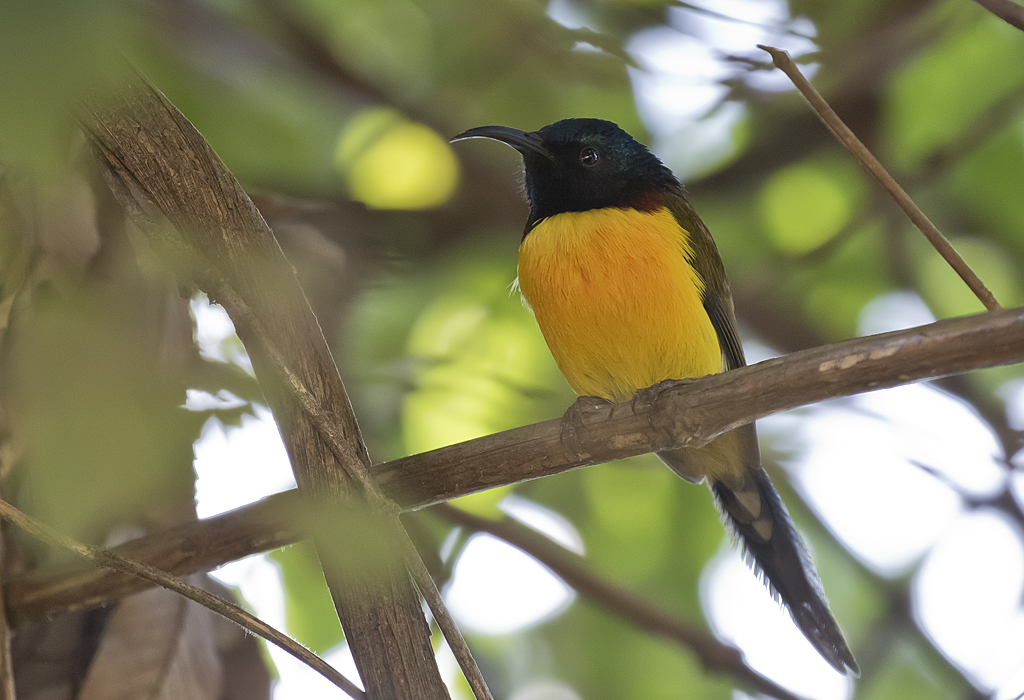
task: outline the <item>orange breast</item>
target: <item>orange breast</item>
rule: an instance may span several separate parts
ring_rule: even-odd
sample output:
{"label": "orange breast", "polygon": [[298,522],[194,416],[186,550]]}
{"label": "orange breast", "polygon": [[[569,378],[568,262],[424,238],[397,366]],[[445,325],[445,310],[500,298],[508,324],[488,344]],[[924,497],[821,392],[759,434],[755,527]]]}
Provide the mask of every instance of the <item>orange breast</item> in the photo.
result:
{"label": "orange breast", "polygon": [[617,401],[629,399],[637,390],[666,379],[692,377],[722,371],[722,358],[717,336],[701,302],[702,281],[685,259],[689,251],[688,233],[680,227],[667,208],[648,213],[630,209],[601,209],[584,212],[563,213],[541,221],[525,238],[519,249],[518,283],[523,295],[533,310],[551,352],[570,385],[579,395],[593,395]]}

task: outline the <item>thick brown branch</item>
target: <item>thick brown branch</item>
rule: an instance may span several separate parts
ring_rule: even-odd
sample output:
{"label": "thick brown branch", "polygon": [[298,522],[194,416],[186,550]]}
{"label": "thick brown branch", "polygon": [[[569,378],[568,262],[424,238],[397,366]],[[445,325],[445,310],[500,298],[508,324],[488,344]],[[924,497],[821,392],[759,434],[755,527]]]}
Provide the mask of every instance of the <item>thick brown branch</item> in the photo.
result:
{"label": "thick brown branch", "polygon": [[[620,404],[595,410],[577,432],[577,452],[563,444],[559,419],[534,424],[380,465],[372,469],[384,493],[408,511],[474,492],[566,471],[577,467],[683,445],[699,445],[736,426],[776,412],[819,401],[982,368],[1024,361],[1024,307],[941,321],[912,329],[852,340],[802,351],[730,372],[681,383],[649,404]],[[293,542],[301,535],[287,513],[298,504],[297,495],[290,491],[220,516],[126,543],[115,551],[176,574],[205,570],[247,555]],[[138,589],[137,581],[104,572],[64,570],[47,575],[18,579],[8,584],[7,599],[12,622],[108,603]]]}
{"label": "thick brown branch", "polygon": [[[301,492],[324,573],[369,698],[429,699],[449,697],[435,664],[429,631],[416,593],[390,536],[399,525],[396,515],[371,508],[354,493],[348,475],[370,464],[349,401],[325,340],[291,268],[272,233],[240,185],[193,126],[153,87],[132,73],[121,96],[85,106],[79,118],[115,195],[162,256],[182,277],[215,296],[220,291],[280,429]],[[337,445],[328,444],[304,408],[280,378],[277,365],[283,363],[312,396],[340,436]],[[229,303],[238,298],[252,314],[242,314]],[[279,354],[280,363],[275,363],[268,339]],[[344,547],[346,541],[359,542],[362,547]]]}

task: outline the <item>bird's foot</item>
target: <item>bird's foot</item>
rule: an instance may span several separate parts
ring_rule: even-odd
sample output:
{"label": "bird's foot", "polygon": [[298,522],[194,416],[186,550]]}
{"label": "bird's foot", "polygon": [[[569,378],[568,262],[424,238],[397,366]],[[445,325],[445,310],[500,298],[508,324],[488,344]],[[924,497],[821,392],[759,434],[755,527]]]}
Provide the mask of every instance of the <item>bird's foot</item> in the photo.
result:
{"label": "bird's foot", "polygon": [[631,401],[631,407],[634,414],[645,411],[651,408],[662,394],[690,380],[682,379],[667,379],[651,386],[638,390],[634,395]]}
{"label": "bird's foot", "polygon": [[584,420],[585,415],[594,413],[602,408],[611,404],[608,400],[594,396],[580,396],[564,413],[560,422],[560,440],[563,446],[569,446],[576,459],[582,459],[584,456],[580,448],[579,435],[585,425]]}

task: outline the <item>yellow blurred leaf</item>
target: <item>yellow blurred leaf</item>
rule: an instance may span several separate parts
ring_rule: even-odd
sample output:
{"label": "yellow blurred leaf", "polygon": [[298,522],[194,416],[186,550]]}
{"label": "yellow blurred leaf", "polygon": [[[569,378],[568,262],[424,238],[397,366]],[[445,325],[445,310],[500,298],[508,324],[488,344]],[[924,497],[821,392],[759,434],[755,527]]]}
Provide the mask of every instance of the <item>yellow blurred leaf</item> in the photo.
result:
{"label": "yellow blurred leaf", "polygon": [[351,120],[339,136],[335,154],[336,167],[346,177],[352,197],[372,208],[389,209],[422,209],[442,204],[452,195],[458,183],[460,166],[446,140],[425,125],[405,120],[392,110],[373,109],[362,112]]}

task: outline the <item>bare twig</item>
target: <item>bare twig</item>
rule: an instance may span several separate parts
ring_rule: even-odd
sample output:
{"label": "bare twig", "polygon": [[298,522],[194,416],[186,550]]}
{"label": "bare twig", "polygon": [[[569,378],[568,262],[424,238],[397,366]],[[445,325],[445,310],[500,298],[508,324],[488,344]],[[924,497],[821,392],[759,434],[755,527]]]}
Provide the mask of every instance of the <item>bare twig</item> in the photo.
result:
{"label": "bare twig", "polygon": [[274,644],[312,668],[356,700],[365,700],[364,692],[318,656],[284,634],[250,614],[238,606],[152,567],[126,558],[106,548],[81,543],[22,512],[5,501],[0,500],[0,516],[41,541],[70,551],[86,559],[97,566],[138,577],[177,593],[236,623],[244,629]]}
{"label": "bare twig", "polygon": [[[561,444],[561,420],[537,423],[379,465],[370,470],[382,492],[406,512],[471,493],[562,472],[582,466],[690,444],[699,445],[736,426],[787,409],[820,401],[985,367],[1024,361],[1024,307],[946,320],[916,328],[857,339],[797,352],[730,372],[708,376],[668,390],[650,405],[617,404],[588,413],[577,435],[579,454]],[[274,496],[225,514],[125,543],[116,550],[178,574],[213,568],[218,564],[294,542],[303,535],[290,514],[302,506],[295,491]],[[107,603],[141,587],[135,580],[107,573],[64,570],[46,575],[16,579],[8,584],[7,597],[12,624],[83,607]]]}
{"label": "bare twig", "polygon": [[484,678],[465,640],[451,616],[431,576],[411,539],[397,518],[400,508],[384,495],[363,462],[351,453],[351,449],[329,418],[322,404],[290,369],[273,341],[263,330],[261,322],[238,295],[225,284],[216,291],[217,300],[229,308],[231,317],[244,319],[260,341],[261,347],[270,357],[283,378],[285,384],[311,419],[323,438],[355,481],[362,487],[364,495],[370,505],[381,512],[390,514],[388,521],[402,549],[403,559],[460,666],[477,700],[494,700]]}
{"label": "bare twig", "polygon": [[1010,0],[975,0],[973,1],[1009,24],[1023,31],[1024,31],[1024,7]]}
{"label": "bare twig", "polygon": [[672,638],[694,652],[706,670],[732,676],[756,691],[784,700],[798,700],[798,697],[752,669],[745,662],[741,651],[686,623],[631,592],[608,581],[593,573],[583,558],[528,527],[510,518],[491,520],[479,517],[448,505],[438,505],[430,510],[450,521],[477,531],[487,532],[509,543],[538,560],[575,590],[615,614],[646,630]]}
{"label": "bare twig", "polygon": [[764,45],[757,46],[771,55],[775,66],[785,72],[810,105],[821,121],[852,154],[858,161],[889,193],[910,219],[974,293],[989,311],[1002,308],[989,290],[924,213],[867,148],[842,121],[817,91],[801,73],[785,51]]}
{"label": "bare twig", "polygon": [[[14,673],[11,652],[12,628],[8,616],[4,598],[4,592],[0,589],[0,700],[16,700],[16,690],[14,680]],[[0,532],[0,572],[7,571],[6,540],[2,532]],[[0,576],[0,580],[4,580],[5,576]]]}

